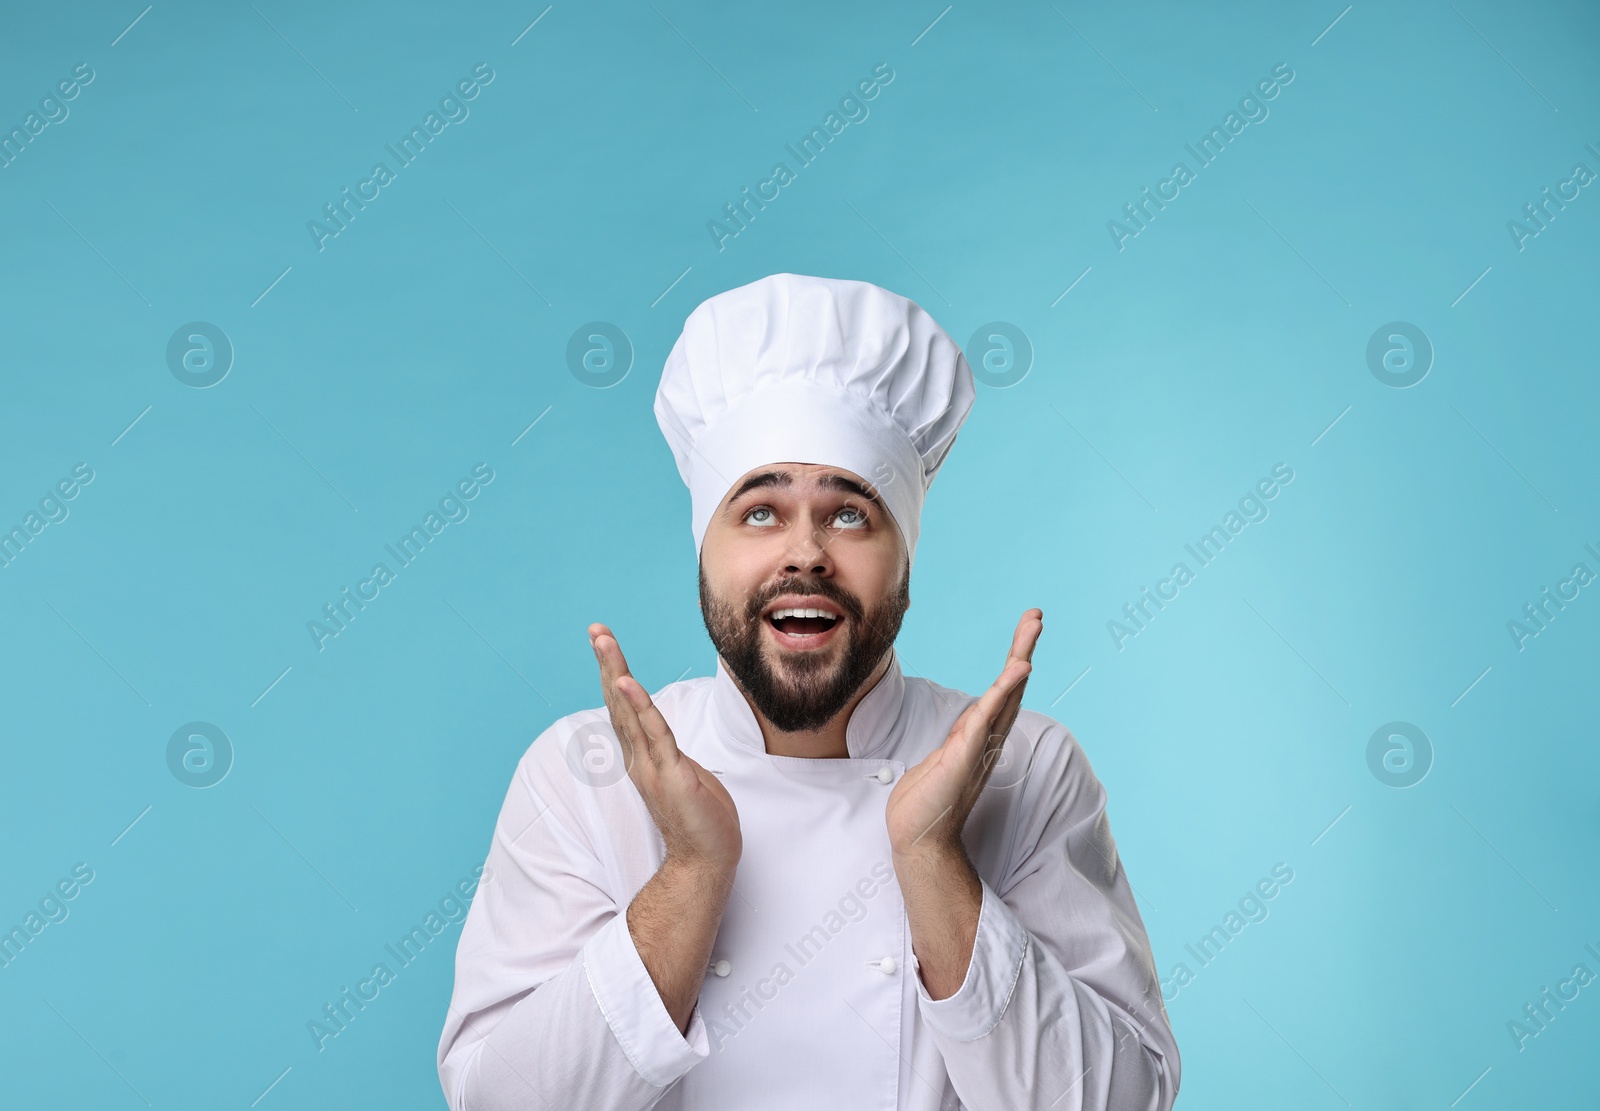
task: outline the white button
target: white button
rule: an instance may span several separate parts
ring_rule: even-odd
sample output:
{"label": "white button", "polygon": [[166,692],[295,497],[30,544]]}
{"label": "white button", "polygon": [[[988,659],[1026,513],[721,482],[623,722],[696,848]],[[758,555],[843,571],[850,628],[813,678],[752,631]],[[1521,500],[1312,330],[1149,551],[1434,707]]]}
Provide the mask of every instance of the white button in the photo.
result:
{"label": "white button", "polygon": [[878,769],[876,773],[876,779],[882,784],[889,784],[893,778],[893,771],[887,766],[883,766]]}
{"label": "white button", "polygon": [[880,960],[867,962],[870,966],[875,967],[885,974],[892,974],[896,971],[897,963],[893,957],[885,957]]}
{"label": "white button", "polygon": [[719,959],[713,966],[712,971],[719,977],[727,977],[731,972],[731,963],[726,959]]}

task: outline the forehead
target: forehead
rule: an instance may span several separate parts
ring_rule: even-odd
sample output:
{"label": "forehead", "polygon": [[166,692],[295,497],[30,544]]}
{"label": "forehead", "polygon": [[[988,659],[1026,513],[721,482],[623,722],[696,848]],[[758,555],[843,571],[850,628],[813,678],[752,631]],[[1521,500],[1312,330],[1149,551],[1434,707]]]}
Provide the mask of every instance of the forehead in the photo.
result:
{"label": "forehead", "polygon": [[868,482],[860,476],[844,468],[815,464],[785,462],[766,465],[752,469],[732,484],[723,503],[731,503],[752,492],[779,490],[797,496],[814,496],[852,494],[877,504],[878,498]]}

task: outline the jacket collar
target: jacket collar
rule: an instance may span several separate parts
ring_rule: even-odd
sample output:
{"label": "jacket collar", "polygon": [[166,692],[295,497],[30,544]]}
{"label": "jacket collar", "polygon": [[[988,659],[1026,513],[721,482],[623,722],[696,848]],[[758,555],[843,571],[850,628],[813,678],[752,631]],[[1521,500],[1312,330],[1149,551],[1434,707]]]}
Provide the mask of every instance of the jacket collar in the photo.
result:
{"label": "jacket collar", "polygon": [[[847,752],[851,759],[888,759],[895,747],[906,685],[896,652],[891,647],[889,664],[880,679],[856,705],[847,724]],[[719,656],[712,690],[711,710],[718,729],[742,745],[765,755],[765,744],[754,712]]]}

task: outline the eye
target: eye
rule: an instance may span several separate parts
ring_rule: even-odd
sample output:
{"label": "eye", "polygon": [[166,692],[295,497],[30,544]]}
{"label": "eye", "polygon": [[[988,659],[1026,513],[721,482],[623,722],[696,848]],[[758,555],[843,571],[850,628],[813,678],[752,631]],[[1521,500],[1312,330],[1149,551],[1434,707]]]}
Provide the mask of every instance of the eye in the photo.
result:
{"label": "eye", "polygon": [[868,522],[867,515],[861,510],[851,506],[846,506],[836,513],[834,519],[835,523],[841,527],[851,529],[858,529],[864,527]]}
{"label": "eye", "polygon": [[769,527],[776,524],[776,515],[770,507],[764,506],[755,506],[746,512],[743,518],[744,522],[762,527]]}

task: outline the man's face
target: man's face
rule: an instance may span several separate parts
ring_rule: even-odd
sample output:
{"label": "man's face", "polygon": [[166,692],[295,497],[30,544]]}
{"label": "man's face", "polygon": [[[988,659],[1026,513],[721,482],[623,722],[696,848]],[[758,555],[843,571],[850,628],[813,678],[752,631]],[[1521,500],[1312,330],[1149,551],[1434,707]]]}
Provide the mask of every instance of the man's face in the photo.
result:
{"label": "man's face", "polygon": [[[781,732],[819,730],[844,708],[893,644],[910,598],[905,544],[893,519],[867,483],[852,471],[812,464],[782,463],[756,468],[735,482],[707,527],[701,550],[700,601],[708,633],[720,656],[763,715]],[[822,616],[795,615],[795,611],[821,611]]]}

